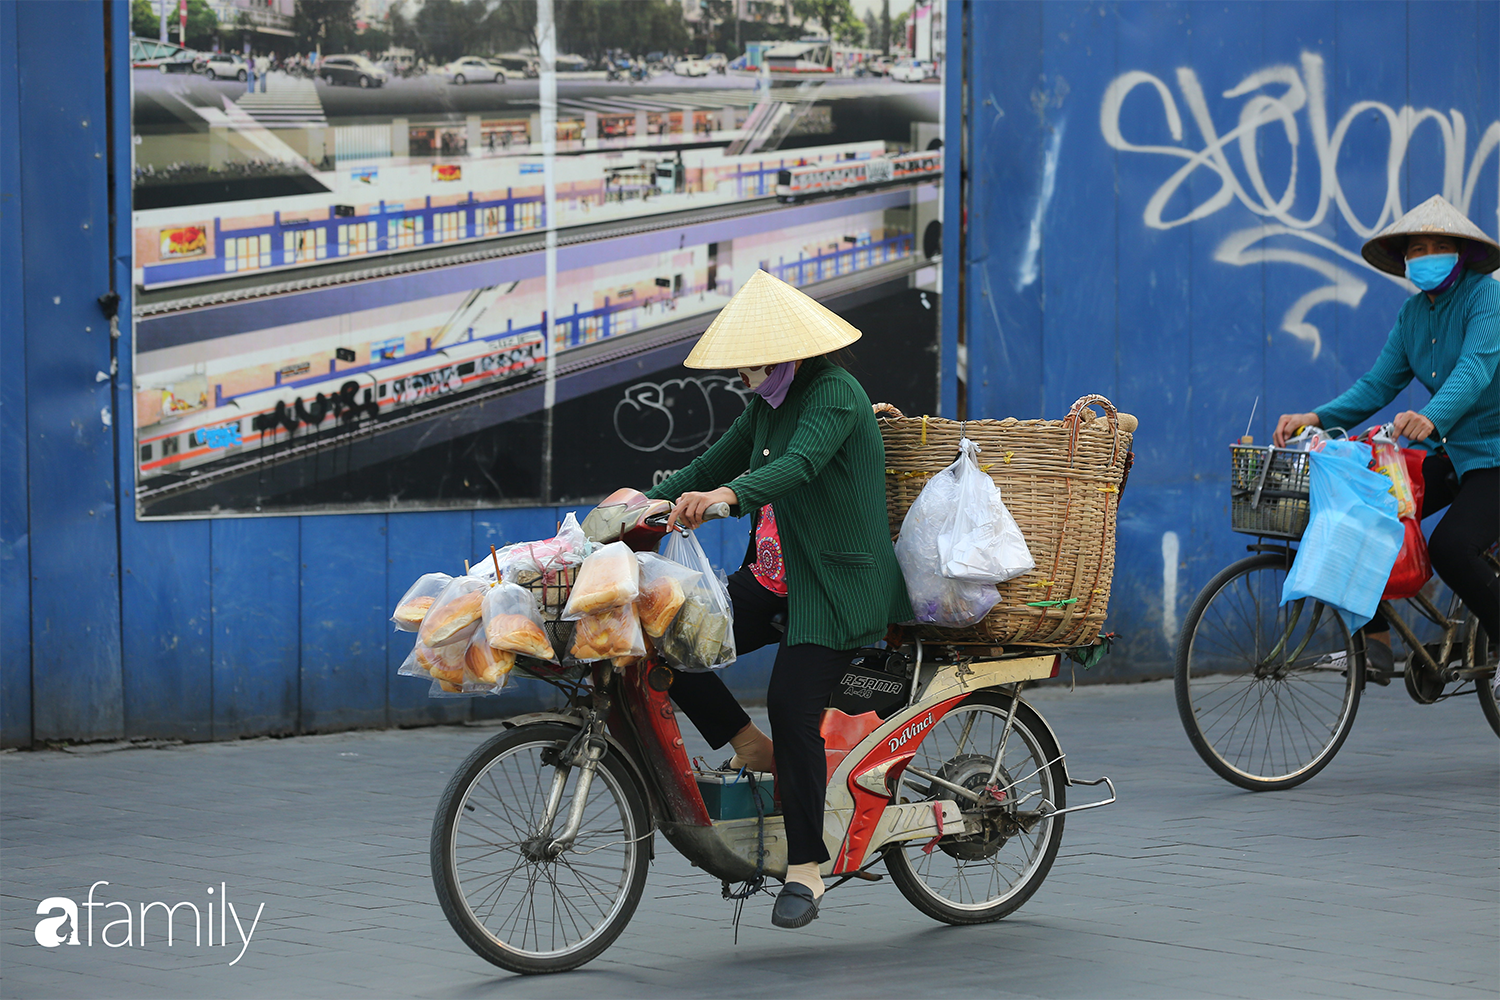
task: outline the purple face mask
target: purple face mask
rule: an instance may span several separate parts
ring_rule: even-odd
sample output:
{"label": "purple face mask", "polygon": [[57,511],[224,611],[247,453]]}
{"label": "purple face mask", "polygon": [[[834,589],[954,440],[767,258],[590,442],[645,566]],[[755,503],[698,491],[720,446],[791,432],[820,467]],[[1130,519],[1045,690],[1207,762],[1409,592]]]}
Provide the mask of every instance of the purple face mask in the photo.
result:
{"label": "purple face mask", "polygon": [[796,372],[796,362],[785,362],[764,367],[766,374],[757,382],[746,373],[746,381],[751,383],[751,389],[763,398],[774,408],[778,408],[784,401]]}

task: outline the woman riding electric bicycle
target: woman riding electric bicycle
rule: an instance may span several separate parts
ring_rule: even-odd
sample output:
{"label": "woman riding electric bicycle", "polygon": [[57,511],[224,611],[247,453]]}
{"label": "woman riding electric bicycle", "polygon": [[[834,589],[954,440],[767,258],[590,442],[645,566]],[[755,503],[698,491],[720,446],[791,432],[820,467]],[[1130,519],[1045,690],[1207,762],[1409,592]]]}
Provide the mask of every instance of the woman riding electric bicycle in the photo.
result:
{"label": "woman riding electric bicycle", "polygon": [[711,505],[722,502],[755,513],[746,563],[728,579],[738,653],[779,643],[766,697],[772,739],[755,727],[717,673],[678,673],[671,688],[673,699],[713,747],[734,746],[733,766],[775,771],[787,829],[788,875],[771,917],[776,926],[798,928],[814,920],[824,888],[818,866],[830,858],[822,838],[827,765],[819,722],[832,690],[856,650],[884,638],[889,622],[910,618],[911,606],[889,535],[885,502],[883,442],[869,400],[855,378],[827,356],[859,340],[861,332],[802,292],[759,270],[726,306],[684,362],[688,368],[735,369],[756,396],[725,434],[697,459],[650,491],[648,497],[676,501],[672,520],[696,528]]}

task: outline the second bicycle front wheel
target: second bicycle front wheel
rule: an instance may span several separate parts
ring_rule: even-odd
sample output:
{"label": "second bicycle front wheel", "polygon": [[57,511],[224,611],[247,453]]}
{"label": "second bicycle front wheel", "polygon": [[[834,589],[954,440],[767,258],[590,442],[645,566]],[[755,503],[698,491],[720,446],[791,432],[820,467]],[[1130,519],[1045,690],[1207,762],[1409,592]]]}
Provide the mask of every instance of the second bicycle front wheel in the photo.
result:
{"label": "second bicycle front wheel", "polygon": [[1280,605],[1289,562],[1281,553],[1261,553],[1226,567],[1201,591],[1188,614],[1178,640],[1174,679],[1178,713],[1192,745],[1209,767],[1229,782],[1252,791],[1286,789],[1311,778],[1333,758],[1351,730],[1361,691],[1363,654],[1333,608],[1308,598]]}

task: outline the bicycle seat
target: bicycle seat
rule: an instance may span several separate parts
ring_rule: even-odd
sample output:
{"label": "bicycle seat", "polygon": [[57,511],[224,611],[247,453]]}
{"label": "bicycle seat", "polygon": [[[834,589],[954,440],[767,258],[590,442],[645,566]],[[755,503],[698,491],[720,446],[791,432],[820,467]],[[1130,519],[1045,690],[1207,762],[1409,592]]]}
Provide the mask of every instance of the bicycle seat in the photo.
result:
{"label": "bicycle seat", "polygon": [[785,634],[787,623],[787,612],[779,612],[770,619],[770,626],[780,633]]}

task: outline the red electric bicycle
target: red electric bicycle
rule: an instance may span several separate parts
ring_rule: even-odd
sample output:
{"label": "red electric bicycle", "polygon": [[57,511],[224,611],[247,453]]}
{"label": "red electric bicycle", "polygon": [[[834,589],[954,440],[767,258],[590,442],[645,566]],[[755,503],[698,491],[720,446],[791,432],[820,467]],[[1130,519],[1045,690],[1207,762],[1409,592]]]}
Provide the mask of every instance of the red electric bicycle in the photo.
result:
{"label": "red electric bicycle", "polygon": [[[695,766],[688,758],[670,698],[673,671],[653,657],[620,669],[603,660],[578,677],[547,677],[569,695],[566,708],[514,717],[457,768],[439,801],[431,837],[431,866],[438,898],[454,930],[478,955],[505,969],[526,974],[571,970],[602,954],[624,929],[641,899],[657,830],[694,865],[725,884],[748,883],[740,895],[786,873],[785,827],[769,793],[747,776],[756,811],[740,818],[712,819],[702,789],[720,793],[739,776]],[[1056,651],[1021,651],[983,660],[917,641],[896,649],[868,650],[837,690],[821,722],[828,762],[824,839],[832,859],[822,867],[831,891],[852,880],[880,880],[879,864],[913,906],[939,921],[963,925],[998,920],[1020,907],[1043,882],[1058,852],[1066,815],[1116,801],[1110,779],[1072,779],[1054,731],[1018,691],[1022,682],[1057,675],[1060,659]],[[665,532],[670,504],[628,509],[610,499],[584,525],[597,542],[622,538],[637,551],[654,550]],[[1106,799],[1068,807],[1067,787],[1102,784],[1110,791]],[[572,622],[548,622],[557,645]]]}

